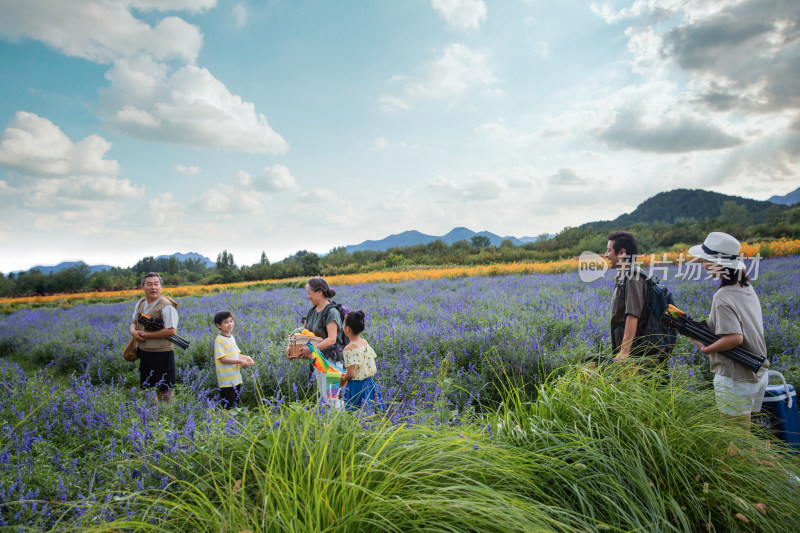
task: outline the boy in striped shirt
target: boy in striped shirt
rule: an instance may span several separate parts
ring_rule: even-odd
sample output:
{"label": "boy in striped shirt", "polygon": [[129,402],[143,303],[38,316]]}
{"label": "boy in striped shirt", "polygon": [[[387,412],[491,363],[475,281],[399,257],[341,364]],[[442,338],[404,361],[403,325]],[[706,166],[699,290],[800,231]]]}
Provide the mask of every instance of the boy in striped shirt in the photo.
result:
{"label": "boy in striped shirt", "polygon": [[214,355],[218,384],[220,391],[221,405],[225,410],[238,406],[242,387],[242,379],[239,366],[252,366],[255,362],[248,356],[242,355],[234,339],[231,334],[234,327],[234,320],[231,312],[226,310],[215,313],[214,323],[220,332],[215,341],[214,350]]}

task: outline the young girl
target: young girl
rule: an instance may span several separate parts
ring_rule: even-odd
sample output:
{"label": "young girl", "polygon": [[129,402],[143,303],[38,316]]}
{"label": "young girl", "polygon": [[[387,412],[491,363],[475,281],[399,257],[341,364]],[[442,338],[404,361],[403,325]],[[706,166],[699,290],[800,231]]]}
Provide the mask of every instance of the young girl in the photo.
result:
{"label": "young girl", "polygon": [[360,337],[365,328],[365,313],[361,310],[347,312],[345,317],[343,330],[351,342],[344,349],[343,354],[346,371],[341,380],[341,387],[347,385],[346,400],[348,410],[355,410],[363,406],[367,406],[373,403],[379,408],[383,408],[373,378],[377,371],[375,360],[376,354],[368,342]]}

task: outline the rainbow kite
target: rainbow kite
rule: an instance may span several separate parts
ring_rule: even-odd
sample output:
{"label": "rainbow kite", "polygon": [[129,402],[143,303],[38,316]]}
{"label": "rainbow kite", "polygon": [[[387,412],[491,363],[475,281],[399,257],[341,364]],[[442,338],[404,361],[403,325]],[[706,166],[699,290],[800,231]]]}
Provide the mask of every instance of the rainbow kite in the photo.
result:
{"label": "rainbow kite", "polygon": [[320,350],[314,345],[309,342],[308,341],[307,346],[312,352],[312,356],[311,358],[314,365],[320,372],[327,373],[334,373],[339,375],[344,374],[344,369],[339,367],[328,361]]}
{"label": "rainbow kite", "polygon": [[338,398],[340,394],[340,379],[345,370],[328,361],[319,349],[308,341],[307,346],[312,352],[311,360],[315,368],[319,371],[325,374],[325,387],[324,396],[330,399]]}

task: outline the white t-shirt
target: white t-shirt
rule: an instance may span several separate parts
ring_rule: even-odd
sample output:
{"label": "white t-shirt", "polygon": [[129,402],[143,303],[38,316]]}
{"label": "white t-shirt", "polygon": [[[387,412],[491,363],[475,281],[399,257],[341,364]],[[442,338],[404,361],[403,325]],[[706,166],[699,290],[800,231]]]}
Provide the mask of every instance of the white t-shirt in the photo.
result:
{"label": "white t-shirt", "polygon": [[[165,329],[173,328],[177,329],[178,323],[178,317],[177,310],[171,305],[166,305],[161,311],[161,319],[163,320]],[[151,312],[155,307],[158,302],[158,298],[155,302],[149,303],[145,300],[142,313],[152,317],[153,318],[158,318],[152,316]],[[136,304],[132,316],[132,322],[137,322],[138,316],[138,310],[140,299]]]}

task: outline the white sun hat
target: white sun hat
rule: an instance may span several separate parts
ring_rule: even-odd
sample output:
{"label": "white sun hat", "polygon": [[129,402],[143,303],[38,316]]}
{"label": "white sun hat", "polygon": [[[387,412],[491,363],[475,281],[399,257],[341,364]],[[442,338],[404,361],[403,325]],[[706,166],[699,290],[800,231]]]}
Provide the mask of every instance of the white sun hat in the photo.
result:
{"label": "white sun hat", "polygon": [[745,268],[744,263],[738,259],[741,248],[740,242],[735,238],[727,233],[719,232],[712,232],[707,237],[702,245],[698,245],[693,247],[688,250],[689,255],[695,256],[725,267],[737,270]]}

